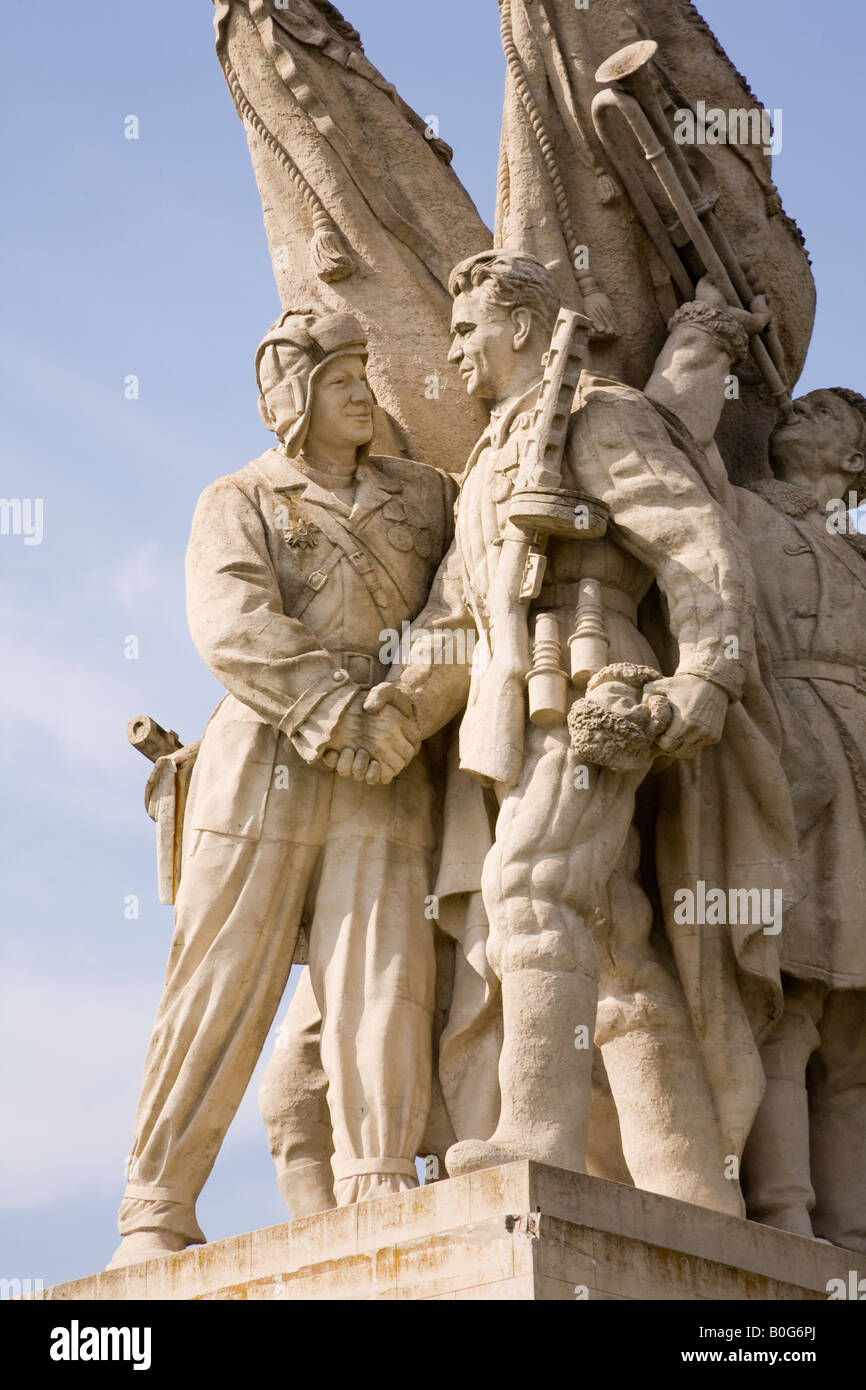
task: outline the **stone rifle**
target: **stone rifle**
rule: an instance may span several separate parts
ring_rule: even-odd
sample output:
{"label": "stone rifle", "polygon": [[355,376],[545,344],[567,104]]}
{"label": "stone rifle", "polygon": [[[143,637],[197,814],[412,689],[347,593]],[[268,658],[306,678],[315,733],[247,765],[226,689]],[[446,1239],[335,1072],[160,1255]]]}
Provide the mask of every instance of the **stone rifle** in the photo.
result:
{"label": "stone rifle", "polygon": [[554,328],[528,440],[500,544],[499,559],[489,598],[491,653],[479,642],[469,703],[460,730],[460,765],[485,782],[516,786],[522,771],[526,714],[525,686],[529,683],[531,720],[546,728],[565,721],[567,675],[560,667],[562,649],[555,617],[545,614],[536,626],[535,663],[530,658],[528,604],[539,595],[547,561],[545,550],[550,536],[590,539],[605,534],[608,510],[598,501],[562,487],[562,468],[573,401],[592,324],[587,317],[561,308]]}

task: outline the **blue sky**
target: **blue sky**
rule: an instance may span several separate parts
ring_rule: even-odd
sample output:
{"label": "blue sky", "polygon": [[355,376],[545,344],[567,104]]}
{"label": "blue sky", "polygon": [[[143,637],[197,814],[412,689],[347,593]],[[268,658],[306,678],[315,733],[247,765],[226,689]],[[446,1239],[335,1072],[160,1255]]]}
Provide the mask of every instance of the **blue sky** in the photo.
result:
{"label": "blue sky", "polygon": [[[0,1277],[57,1281],[100,1269],[117,1243],[114,1224],[147,1038],[160,991],[171,930],[171,911],[156,901],[153,828],[141,801],[148,765],[124,743],[127,718],[147,711],[188,739],[198,737],[221,692],[190,644],[184,617],[183,558],[195,498],[212,478],[240,467],[269,444],[257,416],[251,354],[278,307],[246,144],[213,54],[209,0],[152,0],[145,6],[101,0],[78,6],[6,0],[3,80],[6,202],[2,233],[5,312],[0,327],[2,496],[44,498],[43,544],[25,547],[21,536],[0,536],[0,825],[3,1138],[0,1142]],[[820,295],[815,340],[800,387],[866,384],[862,284],[862,0],[701,0],[703,13],[764,104],[784,111],[784,146],[774,171],[787,208],[806,233]],[[438,114],[441,133],[455,148],[455,168],[492,224],[503,71],[495,0],[345,0],[345,11],[362,32],[369,56],[422,115]],[[284,1219],[256,1104],[253,1082],[199,1206],[200,1221],[211,1239]],[[124,140],[123,121],[130,113],[140,117],[140,140]],[[124,399],[124,378],[139,377],[140,399]],[[125,638],[138,637],[139,660],[124,659]],[[139,897],[139,919],[124,918],[125,899]]]}

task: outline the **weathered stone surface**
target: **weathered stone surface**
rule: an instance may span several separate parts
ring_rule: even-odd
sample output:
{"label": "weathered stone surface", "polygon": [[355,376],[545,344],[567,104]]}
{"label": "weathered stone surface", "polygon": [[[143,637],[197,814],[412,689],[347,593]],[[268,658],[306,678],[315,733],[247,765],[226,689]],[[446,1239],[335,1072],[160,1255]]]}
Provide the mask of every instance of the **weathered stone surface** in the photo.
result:
{"label": "weathered stone surface", "polygon": [[524,1161],[336,1210],[43,1290],[40,1297],[57,1301],[205,1299],[273,1301],[420,1299],[511,1301],[632,1300],[825,1300],[829,1279],[866,1276],[866,1259],[816,1242],[618,1185]]}
{"label": "weathered stone surface", "polygon": [[[795,230],[780,212],[765,154],[724,144],[712,155],[672,137],[678,103],[743,102],[749,94],[686,1],[612,0],[585,13],[562,0],[502,0],[508,74],[495,250],[447,165],[448,152],[366,60],[357,34],[326,0],[217,0],[218,55],[249,138],[285,309],[255,354],[261,419],[277,445],[207,489],[197,507],[186,565],[192,639],[227,693],[198,744],[161,758],[150,793],[160,833],[162,892],[178,906],[168,975],[149,1049],[113,1269],[203,1241],[194,1206],[265,1043],[302,928],[309,960],[259,1096],[282,1193],[294,1218],[341,1209],[290,1228],[279,1266],[281,1296],[452,1297],[478,1287],[554,1289],[574,1279],[611,1296],[738,1296],[747,1274],[768,1290],[791,1271],[738,1264],[735,1220],[746,1213],[739,1168],[746,1154],[750,1210],[770,1225],[866,1253],[866,940],[862,928],[866,810],[863,622],[865,551],[824,519],[842,494],[853,508],[866,466],[866,400],[847,390],[789,399],[811,329],[813,282]],[[579,1177],[562,1212],[518,1203],[507,1231],[491,1168],[526,1161],[633,1183],[624,1232],[576,1212]],[[161,1266],[167,1288],[224,1288],[217,1246]],[[626,114],[659,178],[660,214],[601,116]],[[672,1246],[649,1193],[691,1204],[691,1225]],[[417,1158],[470,1185],[415,1191]],[[254,1254],[231,1288],[263,1291],[270,1276]],[[370,456],[382,419],[370,383],[391,412],[389,451]],[[585,217],[592,268],[577,263],[577,213]],[[420,391],[421,353],[430,350],[432,376]],[[368,1199],[402,1194],[384,1215]],[[735,438],[732,476],[720,452]]]}

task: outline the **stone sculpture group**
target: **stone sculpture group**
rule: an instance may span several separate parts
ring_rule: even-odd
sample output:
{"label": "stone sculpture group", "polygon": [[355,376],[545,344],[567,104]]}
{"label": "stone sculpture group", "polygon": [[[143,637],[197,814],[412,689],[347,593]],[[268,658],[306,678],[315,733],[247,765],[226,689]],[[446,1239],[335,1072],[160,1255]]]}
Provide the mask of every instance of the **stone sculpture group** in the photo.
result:
{"label": "stone sculpture group", "polygon": [[[495,245],[449,167],[450,150],[366,60],[358,34],[326,0],[216,0],[217,51],[251,146],[283,309],[255,353],[260,414],[276,445],[206,489],[195,512],[187,560],[187,612],[195,647],[227,691],[199,743],[182,747],[147,720],[133,738],[155,761],[147,802],[159,828],[161,890],[176,912],[167,977],[147,1057],[113,1267],[203,1241],[195,1204],[266,1043],[294,961],[306,963],[259,1094],[281,1191],[292,1218],[416,1186],[419,1157],[432,1180],[529,1157],[866,1252],[866,549],[856,518],[866,464],[866,399],[842,387],[789,398],[811,334],[814,291],[800,236],[783,213],[761,149],[682,150],[670,135],[678,104],[752,98],[687,0],[607,0],[578,12],[567,0],[499,0],[508,71]],[[652,177],[627,150],[632,136],[659,144]]]}

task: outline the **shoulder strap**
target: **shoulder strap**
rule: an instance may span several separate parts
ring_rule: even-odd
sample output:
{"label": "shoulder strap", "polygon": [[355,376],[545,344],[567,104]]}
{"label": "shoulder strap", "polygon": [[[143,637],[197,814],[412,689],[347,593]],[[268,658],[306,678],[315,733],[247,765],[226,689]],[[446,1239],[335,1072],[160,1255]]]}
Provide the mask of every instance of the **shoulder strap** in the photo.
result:
{"label": "shoulder strap", "polygon": [[395,607],[400,608],[407,606],[407,601],[382,560],[366,540],[361,540],[358,535],[345,529],[341,519],[321,508],[316,516],[316,524],[325,536],[342,552],[364,584],[385,620],[393,620]]}

